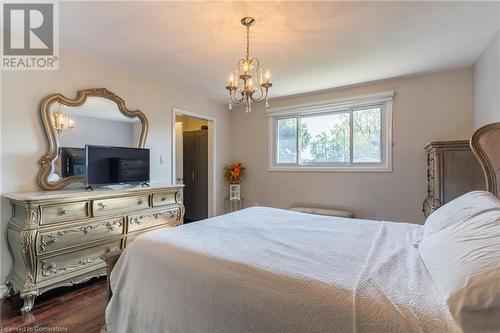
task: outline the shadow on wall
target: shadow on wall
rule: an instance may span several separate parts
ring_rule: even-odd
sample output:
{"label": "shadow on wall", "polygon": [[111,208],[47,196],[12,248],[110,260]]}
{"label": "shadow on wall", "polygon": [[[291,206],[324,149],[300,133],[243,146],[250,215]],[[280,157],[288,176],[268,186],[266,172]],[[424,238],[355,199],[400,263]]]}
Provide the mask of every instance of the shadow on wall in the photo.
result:
{"label": "shadow on wall", "polygon": [[[0,225],[2,230],[0,238],[0,250],[1,254],[0,263],[0,274],[2,277],[6,277],[10,271],[12,259],[8,248],[6,236],[6,232],[2,232],[7,230],[7,226],[9,221],[12,214],[12,209],[8,199],[2,198],[0,211],[1,221]],[[0,285],[4,284],[4,280],[0,281]]]}
{"label": "shadow on wall", "polygon": [[[2,195],[12,191],[5,191],[6,188],[16,188],[15,192],[35,191],[39,190],[36,184],[36,177],[39,170],[38,163],[33,164],[33,155],[35,154],[40,158],[45,151],[45,143],[41,143],[38,152],[29,154],[9,153],[3,151],[2,162],[2,170],[13,169],[18,171],[14,174],[10,174],[8,180],[5,175],[2,175],[2,187],[0,190]],[[2,196],[0,206],[0,225],[1,229],[0,242],[0,275],[2,279],[0,282],[0,286],[3,285],[5,277],[10,273],[12,261],[10,253],[8,249],[6,234],[8,223],[12,215],[12,208],[8,200]],[[32,177],[30,184],[25,180],[30,177]],[[10,168],[5,167],[6,164],[11,164]],[[18,184],[23,184],[23,187],[18,187]],[[22,182],[18,179],[23,178]]]}

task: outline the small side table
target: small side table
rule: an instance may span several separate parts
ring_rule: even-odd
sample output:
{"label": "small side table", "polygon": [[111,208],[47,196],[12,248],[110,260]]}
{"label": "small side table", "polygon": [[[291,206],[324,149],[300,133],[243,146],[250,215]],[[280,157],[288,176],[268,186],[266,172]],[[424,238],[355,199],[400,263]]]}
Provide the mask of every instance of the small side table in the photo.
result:
{"label": "small side table", "polygon": [[225,209],[226,213],[229,213],[237,211],[245,208],[244,198],[238,199],[240,200],[234,199],[232,200],[228,198],[226,198],[225,201]]}

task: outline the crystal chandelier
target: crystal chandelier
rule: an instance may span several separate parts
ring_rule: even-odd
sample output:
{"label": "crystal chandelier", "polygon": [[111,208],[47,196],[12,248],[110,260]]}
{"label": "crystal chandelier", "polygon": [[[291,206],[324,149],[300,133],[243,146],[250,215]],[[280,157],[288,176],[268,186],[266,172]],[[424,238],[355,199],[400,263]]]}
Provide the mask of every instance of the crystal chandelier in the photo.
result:
{"label": "crystal chandelier", "polygon": [[[264,73],[258,58],[250,58],[249,49],[249,42],[250,26],[255,25],[255,19],[251,17],[245,17],[241,19],[241,23],[246,27],[246,35],[247,39],[246,48],[246,57],[240,60],[234,73],[231,73],[228,84],[226,88],[229,92],[229,109],[232,109],[234,104],[246,103],[246,113],[251,112],[251,106],[252,102],[261,102],[265,100],[265,106],[269,108],[268,89],[273,85],[270,81],[270,73],[268,70]],[[258,80],[258,84],[255,80]]]}
{"label": "crystal chandelier", "polygon": [[57,109],[53,114],[53,121],[54,127],[59,135],[67,134],[72,129],[73,129],[75,124],[74,120],[67,115],[64,111],[61,111],[61,106],[59,102],[57,105]]}

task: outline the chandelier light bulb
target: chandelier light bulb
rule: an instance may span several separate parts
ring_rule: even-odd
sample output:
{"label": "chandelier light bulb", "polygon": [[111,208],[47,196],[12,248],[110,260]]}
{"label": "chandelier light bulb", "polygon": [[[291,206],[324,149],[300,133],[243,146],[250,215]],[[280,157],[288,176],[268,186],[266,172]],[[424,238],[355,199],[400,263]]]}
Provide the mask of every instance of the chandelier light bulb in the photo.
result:
{"label": "chandelier light bulb", "polygon": [[265,74],[265,77],[266,81],[269,81],[271,76],[270,72],[268,69]]}

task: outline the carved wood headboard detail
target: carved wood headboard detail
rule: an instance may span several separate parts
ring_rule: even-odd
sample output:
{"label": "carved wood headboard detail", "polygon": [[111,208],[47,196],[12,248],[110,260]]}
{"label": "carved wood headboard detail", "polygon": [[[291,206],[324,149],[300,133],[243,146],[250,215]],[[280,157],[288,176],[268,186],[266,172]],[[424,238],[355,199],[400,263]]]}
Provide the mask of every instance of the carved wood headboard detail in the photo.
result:
{"label": "carved wood headboard detail", "polygon": [[485,174],[487,190],[500,198],[500,122],[484,125],[476,131],[471,138],[470,143],[472,150],[479,160]]}

